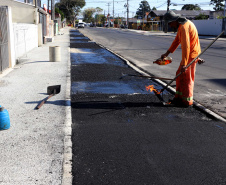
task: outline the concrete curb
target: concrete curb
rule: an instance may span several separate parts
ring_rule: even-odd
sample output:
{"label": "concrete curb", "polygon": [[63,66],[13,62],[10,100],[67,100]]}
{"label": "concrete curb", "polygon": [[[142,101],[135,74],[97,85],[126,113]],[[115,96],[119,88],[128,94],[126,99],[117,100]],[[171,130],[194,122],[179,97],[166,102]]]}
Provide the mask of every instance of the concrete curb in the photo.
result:
{"label": "concrete curb", "polygon": [[72,142],[71,138],[72,132],[72,126],[71,107],[71,96],[70,98],[71,92],[71,69],[70,52],[70,48],[68,48],[69,57],[68,58],[68,66],[66,90],[66,107],[65,112],[66,110],[65,126],[64,130],[65,134],[64,141],[64,151],[63,170],[62,185],[71,185],[72,183]]}
{"label": "concrete curb", "polygon": [[[146,76],[150,76],[151,75],[147,73],[149,72],[146,72],[141,68],[137,66],[132,62],[128,60],[122,56],[116,53],[110,49],[109,49],[102,45],[98,43],[96,44],[100,45],[103,48],[107,50],[115,55],[126,62],[126,64],[130,66],[132,68],[139,73],[141,73],[141,74]],[[195,99],[193,104],[196,108],[200,109],[200,110],[208,115],[209,115],[218,120],[226,123],[226,119],[225,119],[219,115],[205,107],[196,101],[195,102]],[[158,79],[154,79],[154,81],[155,81],[163,86],[164,86],[168,85],[162,81]],[[172,92],[173,93],[177,92],[176,91],[175,89],[169,86],[167,89],[168,90]],[[89,40],[93,40],[91,38],[85,35],[87,37],[91,39]]]}

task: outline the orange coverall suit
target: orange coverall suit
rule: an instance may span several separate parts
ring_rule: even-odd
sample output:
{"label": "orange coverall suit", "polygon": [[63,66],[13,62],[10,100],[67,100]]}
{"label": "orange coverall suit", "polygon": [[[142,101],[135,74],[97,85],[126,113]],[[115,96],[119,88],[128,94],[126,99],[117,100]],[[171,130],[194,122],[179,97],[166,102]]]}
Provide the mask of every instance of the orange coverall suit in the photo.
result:
{"label": "orange coverall suit", "polygon": [[[179,25],[178,31],[174,41],[173,42],[168,50],[171,54],[172,53],[176,50],[179,45],[180,44],[181,44],[182,54],[182,59],[179,67],[176,73],[176,75],[180,73],[181,71],[181,66],[187,66],[201,51],[199,39],[197,30],[195,26],[192,22],[188,20],[186,23],[182,24]],[[195,61],[191,66],[176,79],[176,93],[175,98],[179,98],[182,99],[183,104],[188,105],[192,105],[193,103],[193,92],[195,76],[196,65]]]}

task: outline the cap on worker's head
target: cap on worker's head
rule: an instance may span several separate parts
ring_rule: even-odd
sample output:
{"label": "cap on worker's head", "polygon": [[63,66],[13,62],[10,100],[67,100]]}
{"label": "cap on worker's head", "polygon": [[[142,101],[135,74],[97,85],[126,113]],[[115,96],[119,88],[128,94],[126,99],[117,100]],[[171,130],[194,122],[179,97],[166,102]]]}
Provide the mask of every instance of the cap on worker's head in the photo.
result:
{"label": "cap on worker's head", "polygon": [[177,21],[178,18],[180,18],[180,15],[173,12],[174,11],[170,11],[166,13],[165,12],[163,19],[164,17],[164,21],[168,23],[175,21]]}

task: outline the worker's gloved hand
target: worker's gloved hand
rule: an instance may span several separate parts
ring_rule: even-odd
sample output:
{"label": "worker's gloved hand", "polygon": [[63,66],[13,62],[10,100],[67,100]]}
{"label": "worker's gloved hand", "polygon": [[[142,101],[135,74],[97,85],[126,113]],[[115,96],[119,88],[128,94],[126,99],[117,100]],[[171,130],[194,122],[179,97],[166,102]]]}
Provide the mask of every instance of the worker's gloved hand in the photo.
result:
{"label": "worker's gloved hand", "polygon": [[198,58],[197,61],[199,65],[205,63],[205,60],[200,58]]}
{"label": "worker's gloved hand", "polygon": [[170,52],[168,50],[167,52],[161,55],[161,58],[162,60],[168,56]]}
{"label": "worker's gloved hand", "polygon": [[185,72],[186,70],[186,66],[181,66],[181,73]]}
{"label": "worker's gloved hand", "polygon": [[161,57],[162,60],[168,56],[166,54],[162,54]]}

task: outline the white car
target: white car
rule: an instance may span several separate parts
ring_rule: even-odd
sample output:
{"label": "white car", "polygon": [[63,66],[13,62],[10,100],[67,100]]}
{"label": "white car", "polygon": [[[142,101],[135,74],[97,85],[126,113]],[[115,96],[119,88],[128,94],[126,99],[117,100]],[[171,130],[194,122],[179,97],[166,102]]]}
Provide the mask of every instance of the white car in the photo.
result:
{"label": "white car", "polygon": [[78,23],[78,28],[84,28],[85,27],[84,23]]}

